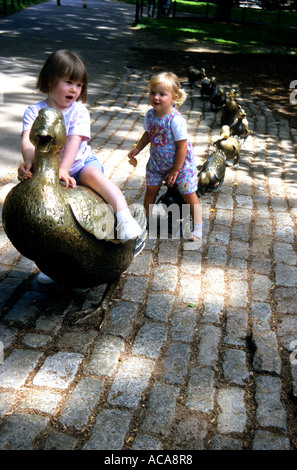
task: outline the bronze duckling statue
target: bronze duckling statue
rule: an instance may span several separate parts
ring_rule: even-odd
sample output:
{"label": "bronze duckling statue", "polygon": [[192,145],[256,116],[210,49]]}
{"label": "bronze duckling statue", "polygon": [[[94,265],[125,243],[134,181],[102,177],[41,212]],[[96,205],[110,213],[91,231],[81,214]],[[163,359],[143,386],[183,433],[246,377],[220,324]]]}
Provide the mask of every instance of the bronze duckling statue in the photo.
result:
{"label": "bronze duckling statue", "polygon": [[156,204],[162,204],[166,206],[166,207],[170,207],[173,204],[177,204],[181,209],[183,204],[185,204],[185,202],[183,198],[178,189],[177,183],[172,185],[171,184],[167,186],[166,184],[167,188],[166,192],[157,199]]}
{"label": "bronze duckling statue", "polygon": [[[165,229],[165,235],[176,237],[182,236],[182,226],[184,221],[188,214],[185,209],[185,202],[180,192],[176,183],[172,184],[165,184],[166,190],[156,201],[156,206],[161,206],[162,208],[163,216],[157,215],[155,222],[157,231],[156,231],[155,235],[159,233],[161,235],[163,230]],[[150,228],[150,235],[154,233]]]}
{"label": "bronze duckling statue", "polygon": [[228,125],[226,126],[230,126],[233,124],[237,117],[238,112],[240,108],[240,106],[236,100],[236,95],[238,91],[235,89],[231,89],[226,99],[226,103],[222,106],[222,111],[221,118],[220,122],[221,126]]}
{"label": "bronze duckling statue", "polygon": [[248,136],[250,133],[248,126],[248,121],[246,117],[246,114],[243,108],[238,109],[237,117],[237,121],[233,123],[230,127],[230,135],[233,136],[238,136],[239,139],[245,140]]}
{"label": "bronze duckling statue", "polygon": [[238,139],[230,136],[230,127],[226,125],[221,128],[220,136],[214,143],[217,149],[222,151],[225,156],[227,161],[233,159],[233,168],[238,168],[239,163],[238,163],[240,156],[240,145]]}
{"label": "bronze duckling statue", "polygon": [[[54,280],[64,285],[72,287],[87,288],[114,282],[129,266],[133,258],[137,240],[130,240],[124,244],[117,240],[113,234],[115,217],[111,208],[100,196],[89,188],[81,186],[67,188],[60,183],[58,175],[60,153],[66,142],[66,136],[63,115],[53,108],[42,108],[30,131],[30,140],[35,146],[34,170],[32,178],[22,181],[9,192],[4,202],[2,216],[4,229],[11,242],[22,255],[33,260],[41,271]],[[140,225],[145,228],[146,221],[139,220]]]}
{"label": "bronze duckling statue", "polygon": [[202,68],[199,70],[194,67],[195,66],[190,66],[187,71],[187,75],[188,81],[191,87],[199,80],[200,80],[206,76],[206,73],[204,68]]}
{"label": "bronze duckling statue", "polygon": [[200,91],[201,95],[201,98],[206,100],[210,98],[213,94],[216,87],[216,77],[212,76],[214,77],[208,78],[206,77],[202,80],[201,85]]}
{"label": "bronze duckling statue", "polygon": [[226,102],[226,94],[224,88],[221,86],[217,86],[219,87],[216,87],[211,97],[210,98],[210,102],[211,110],[215,112],[218,112]]}
{"label": "bronze duckling statue", "polygon": [[225,175],[226,167],[226,158],[223,152],[217,149],[203,164],[198,174],[198,195],[203,195],[207,192],[215,192],[219,191],[223,183]]}

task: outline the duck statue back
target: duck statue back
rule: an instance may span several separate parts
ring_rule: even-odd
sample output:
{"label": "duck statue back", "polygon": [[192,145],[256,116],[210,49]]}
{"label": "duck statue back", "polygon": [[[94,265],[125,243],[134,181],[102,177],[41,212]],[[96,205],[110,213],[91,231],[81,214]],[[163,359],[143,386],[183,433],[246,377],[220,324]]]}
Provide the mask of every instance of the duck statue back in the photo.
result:
{"label": "duck statue back", "polygon": [[[34,261],[40,270],[57,282],[74,287],[93,287],[97,285],[113,282],[129,267],[134,256],[136,240],[121,243],[114,235],[115,217],[112,209],[96,192],[84,186],[66,187],[60,183],[58,174],[61,151],[66,142],[66,134],[62,113],[52,108],[42,108],[30,131],[30,140],[35,146],[35,155],[32,178],[20,182],[7,194],[3,207],[2,216],[4,229],[11,242],[22,255]],[[141,221],[142,215],[139,210],[138,215],[133,214],[145,232],[145,221]]]}

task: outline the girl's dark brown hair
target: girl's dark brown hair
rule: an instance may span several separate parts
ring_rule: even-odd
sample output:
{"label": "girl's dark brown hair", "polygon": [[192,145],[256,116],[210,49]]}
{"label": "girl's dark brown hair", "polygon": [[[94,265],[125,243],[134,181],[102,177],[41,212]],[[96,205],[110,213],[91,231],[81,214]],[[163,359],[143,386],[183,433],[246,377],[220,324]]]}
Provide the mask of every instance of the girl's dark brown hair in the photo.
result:
{"label": "girl's dark brown hair", "polygon": [[76,82],[80,82],[82,85],[82,89],[78,101],[82,101],[84,104],[87,100],[88,75],[85,67],[80,57],[76,52],[65,50],[59,50],[49,55],[44,64],[39,74],[36,88],[42,92],[42,93],[47,94],[54,88],[60,80],[67,79]]}

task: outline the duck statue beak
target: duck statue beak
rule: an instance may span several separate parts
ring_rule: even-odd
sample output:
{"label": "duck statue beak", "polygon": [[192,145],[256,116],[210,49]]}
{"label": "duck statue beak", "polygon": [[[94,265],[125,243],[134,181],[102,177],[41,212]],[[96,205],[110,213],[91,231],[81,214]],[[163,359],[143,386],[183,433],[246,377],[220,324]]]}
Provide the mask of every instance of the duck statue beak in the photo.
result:
{"label": "duck statue beak", "polygon": [[38,116],[32,126],[30,133],[30,140],[39,152],[55,154],[59,152],[66,145],[66,132],[62,113],[52,108],[42,108],[40,111]]}
{"label": "duck statue beak", "polygon": [[37,150],[41,153],[49,153],[51,146],[54,141],[54,139],[49,135],[36,135],[37,139],[37,146],[36,144]]}

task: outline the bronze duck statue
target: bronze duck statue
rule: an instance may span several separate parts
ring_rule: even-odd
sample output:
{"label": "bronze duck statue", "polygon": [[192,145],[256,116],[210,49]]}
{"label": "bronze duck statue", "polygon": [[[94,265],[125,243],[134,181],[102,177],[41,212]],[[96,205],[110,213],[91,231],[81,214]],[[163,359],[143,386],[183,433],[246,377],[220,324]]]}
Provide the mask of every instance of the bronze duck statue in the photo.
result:
{"label": "bronze duck statue", "polygon": [[228,125],[226,126],[230,126],[233,124],[237,117],[238,112],[240,108],[240,106],[236,100],[237,89],[231,89],[226,99],[226,103],[222,106],[222,111],[221,118],[220,122],[221,126]]}
{"label": "bronze duck statue", "polygon": [[226,125],[221,128],[220,135],[218,139],[214,141],[215,147],[223,152],[225,156],[227,161],[233,159],[233,168],[238,168],[238,163],[240,156],[240,145],[238,139],[230,136],[230,127]]}
{"label": "bronze duck statue", "polygon": [[233,123],[230,127],[230,135],[232,136],[236,136],[241,140],[245,140],[248,136],[250,133],[248,126],[248,121],[246,117],[246,114],[243,108],[238,109],[237,117],[237,121]]}
{"label": "bronze duck statue", "polygon": [[198,173],[198,188],[197,192],[198,196],[203,195],[207,192],[215,192],[219,191],[223,183],[225,175],[226,165],[226,158],[223,152],[217,149],[203,164],[201,168]]}
{"label": "bronze duck statue", "polygon": [[201,85],[200,91],[201,95],[201,98],[206,100],[210,99],[213,94],[216,87],[216,76],[215,78],[214,76],[210,78],[206,77],[202,80]]}
{"label": "bronze duck statue", "polygon": [[202,68],[199,70],[194,67],[195,66],[190,66],[187,71],[187,75],[188,81],[191,87],[199,80],[200,80],[206,76],[205,70],[206,69]]}
{"label": "bronze duck statue", "polygon": [[210,102],[211,110],[215,112],[218,112],[226,102],[226,94],[224,88],[221,86],[219,86],[215,88],[211,97],[210,98]]}
{"label": "bronze duck statue", "polygon": [[[115,238],[113,232],[115,224],[115,217],[111,208],[97,193],[84,186],[66,187],[60,183],[58,175],[60,153],[66,142],[65,128],[62,113],[52,108],[42,108],[30,131],[30,140],[35,146],[34,170],[32,178],[20,182],[9,192],[4,202],[2,216],[4,229],[8,237],[17,250],[26,257],[33,260],[41,271],[54,280],[64,285],[72,287],[87,288],[114,282],[129,266],[134,256],[137,240],[131,240],[123,244]],[[138,223],[145,229],[146,222],[144,214],[138,215]]]}
{"label": "bronze duck statue", "polygon": [[160,213],[154,214],[154,223],[150,227],[150,235],[156,236],[157,235],[162,235],[162,231],[165,230],[166,236],[173,237],[179,236],[181,233],[181,228],[184,216],[183,209],[185,202],[180,192],[176,183],[172,184],[163,184],[167,189],[156,201],[155,205],[162,208],[162,214],[160,217]]}

